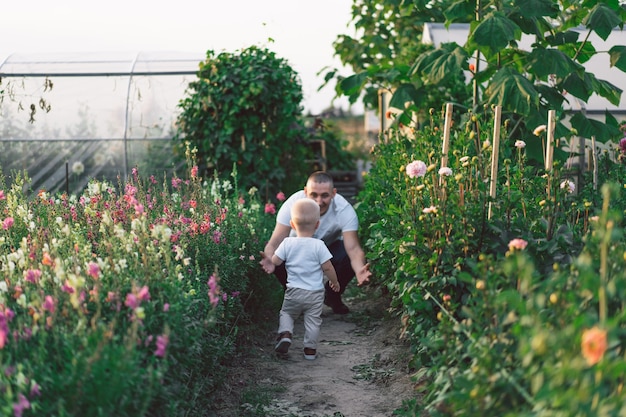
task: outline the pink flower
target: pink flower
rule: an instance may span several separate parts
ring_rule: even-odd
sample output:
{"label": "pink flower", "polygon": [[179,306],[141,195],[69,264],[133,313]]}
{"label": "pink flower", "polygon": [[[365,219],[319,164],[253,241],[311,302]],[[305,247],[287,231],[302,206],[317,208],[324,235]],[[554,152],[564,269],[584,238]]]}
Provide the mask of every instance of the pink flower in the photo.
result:
{"label": "pink flower", "polygon": [[39,280],[42,274],[41,270],[37,269],[28,269],[23,272],[24,278],[26,281],[34,284],[38,283]]}
{"label": "pink flower", "polygon": [[196,178],[198,174],[198,166],[193,166],[191,169],[191,176],[192,178]]}
{"label": "pink flower", "polygon": [[93,278],[98,280],[100,272],[100,268],[98,264],[94,262],[89,262],[87,266],[87,274]]}
{"label": "pink flower", "polygon": [[417,160],[410,163],[406,166],[406,174],[411,178],[422,177],[425,175],[427,168],[426,164],[423,161]]}
{"label": "pink flower", "polygon": [[219,279],[219,278],[214,275],[211,275],[207,283],[207,284],[209,288],[208,294],[210,303],[215,307],[219,302],[219,297],[220,289],[218,285]]}
{"label": "pink flower", "polygon": [[[625,137],[621,139],[619,143],[619,146],[621,153],[626,154],[626,137]],[[0,190],[0,199],[2,199],[2,193]]]}
{"label": "pink flower", "polygon": [[73,294],[75,291],[75,290],[70,284],[68,280],[66,280],[62,287],[62,291],[63,291],[69,294]]}
{"label": "pink flower", "polygon": [[179,187],[183,181],[182,179],[176,178],[172,178],[171,183],[173,188],[175,189],[179,188]]}
{"label": "pink flower", "polygon": [[529,242],[519,238],[515,238],[510,241],[508,245],[510,251],[519,250],[524,250]]}
{"label": "pink flower", "polygon": [[140,302],[134,293],[128,293],[125,300],[125,304],[128,308],[132,309],[136,309],[140,304]]}
{"label": "pink flower", "polygon": [[169,343],[169,337],[165,334],[157,336],[156,347],[157,347],[154,353],[155,356],[160,357],[164,357],[166,352],[166,349]]}
{"label": "pink flower", "polygon": [[55,302],[52,296],[46,294],[44,302],[42,306],[44,310],[48,311],[49,313],[54,314],[55,308]]}
{"label": "pink flower", "polygon": [[146,301],[150,300],[150,295],[149,290],[147,286],[144,286],[138,291],[137,295],[138,299],[142,301]]}
{"label": "pink flower", "polygon": [[447,167],[443,167],[439,169],[439,175],[442,176],[451,176],[453,172],[451,168]]}
{"label": "pink flower", "polygon": [[168,312],[170,308],[170,304],[169,303],[165,303],[163,306],[163,312]]}
{"label": "pink flower", "polygon": [[286,198],[285,194],[282,191],[276,194],[276,196],[277,200],[281,202],[285,200]]}
{"label": "pink flower", "polygon": [[3,190],[0,190],[0,200],[5,200],[6,198],[5,194]]}
{"label": "pink flower", "polygon": [[8,217],[4,219],[3,224],[3,229],[6,230],[7,230],[14,225],[14,220],[12,217]]}
{"label": "pink flower", "polygon": [[18,402],[14,404],[13,405],[13,409],[14,417],[21,417],[23,413],[24,410],[29,409],[30,409],[30,403],[26,397],[21,393],[19,394],[18,395]]}
{"label": "pink flower", "polygon": [[524,141],[520,140],[516,140],[516,141],[514,146],[519,149],[525,148],[526,144]]}
{"label": "pink flower", "polygon": [[593,326],[593,328],[585,330],[582,335],[581,347],[582,355],[586,360],[588,365],[591,366],[597,363],[602,359],[607,347],[607,331]]}
{"label": "pink flower", "polygon": [[37,397],[41,396],[41,392],[40,387],[37,383],[33,382],[33,383],[30,390],[30,396],[33,397]]}
{"label": "pink flower", "polygon": [[0,329],[0,349],[3,349],[8,339],[8,333],[5,329],[1,328]]}
{"label": "pink flower", "polygon": [[275,214],[276,212],[276,208],[274,204],[272,203],[266,203],[265,208],[264,210],[266,214]]}

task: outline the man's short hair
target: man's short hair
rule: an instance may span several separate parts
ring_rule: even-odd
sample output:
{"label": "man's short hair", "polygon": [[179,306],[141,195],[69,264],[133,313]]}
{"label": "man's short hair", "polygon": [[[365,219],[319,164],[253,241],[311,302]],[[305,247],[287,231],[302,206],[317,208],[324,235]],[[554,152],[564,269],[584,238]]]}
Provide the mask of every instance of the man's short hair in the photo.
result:
{"label": "man's short hair", "polygon": [[308,179],[307,182],[312,181],[310,182],[319,183],[330,183],[332,189],[333,187],[334,189],[334,181],[332,176],[328,173],[324,171],[316,171],[311,174]]}

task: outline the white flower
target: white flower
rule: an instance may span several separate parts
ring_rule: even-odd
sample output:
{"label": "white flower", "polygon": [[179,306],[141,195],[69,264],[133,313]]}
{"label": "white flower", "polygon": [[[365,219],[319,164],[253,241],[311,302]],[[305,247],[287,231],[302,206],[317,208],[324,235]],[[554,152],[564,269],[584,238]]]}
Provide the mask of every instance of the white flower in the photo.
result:
{"label": "white flower", "polygon": [[451,168],[447,167],[443,167],[439,169],[439,175],[442,176],[451,176],[452,174],[453,173]]}
{"label": "white flower", "polygon": [[101,193],[100,184],[101,183],[95,182],[90,182],[88,185],[88,192],[89,196],[96,196],[100,194]]}
{"label": "white flower", "polygon": [[565,180],[560,184],[560,188],[563,189],[565,189],[570,194],[574,192],[576,188],[575,183],[569,180]]}
{"label": "white flower", "polygon": [[409,178],[413,178],[422,177],[426,174],[427,168],[426,164],[420,160],[415,160],[408,164],[405,169],[406,173]]}
{"label": "white flower", "polygon": [[433,206],[429,206],[431,207],[424,208],[422,212],[425,214],[432,213],[436,214],[437,212],[437,207]]}
{"label": "white flower", "polygon": [[520,140],[516,140],[516,141],[514,146],[519,149],[525,148],[526,144],[524,141]]}
{"label": "white flower", "polygon": [[72,171],[74,174],[79,176],[84,172],[85,168],[84,164],[82,162],[78,161],[77,161],[73,163],[72,167]]}
{"label": "white flower", "polygon": [[232,183],[228,180],[224,180],[222,183],[222,190],[225,191],[229,191],[233,189]]}

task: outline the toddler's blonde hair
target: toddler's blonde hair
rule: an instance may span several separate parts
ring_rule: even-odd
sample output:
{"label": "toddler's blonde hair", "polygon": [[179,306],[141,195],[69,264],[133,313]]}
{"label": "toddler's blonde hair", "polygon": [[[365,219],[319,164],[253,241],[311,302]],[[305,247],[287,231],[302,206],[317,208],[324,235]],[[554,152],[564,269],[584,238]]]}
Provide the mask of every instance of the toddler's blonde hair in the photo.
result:
{"label": "toddler's blonde hair", "polygon": [[302,228],[308,228],[315,227],[320,218],[320,209],[318,204],[314,201],[308,198],[304,198],[296,201],[292,207],[291,212],[291,218],[295,225]]}

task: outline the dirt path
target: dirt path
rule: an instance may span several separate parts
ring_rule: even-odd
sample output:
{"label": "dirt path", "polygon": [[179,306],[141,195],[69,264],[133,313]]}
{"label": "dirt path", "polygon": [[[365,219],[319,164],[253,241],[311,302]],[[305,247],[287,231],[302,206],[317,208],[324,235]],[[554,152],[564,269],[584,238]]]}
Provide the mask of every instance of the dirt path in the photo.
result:
{"label": "dirt path", "polygon": [[296,322],[292,344],[288,356],[280,358],[273,351],[275,341],[269,339],[267,344],[259,348],[258,363],[266,377],[259,382],[275,394],[269,406],[263,409],[265,417],[388,417],[414,394],[408,367],[409,352],[407,343],[399,338],[399,324],[397,318],[389,318],[385,311],[385,302],[373,294],[360,293],[359,300],[346,298],[346,303],[352,309],[348,315],[334,315],[331,309],[325,306],[317,359],[312,361],[304,359],[302,341],[304,329],[301,319]]}

